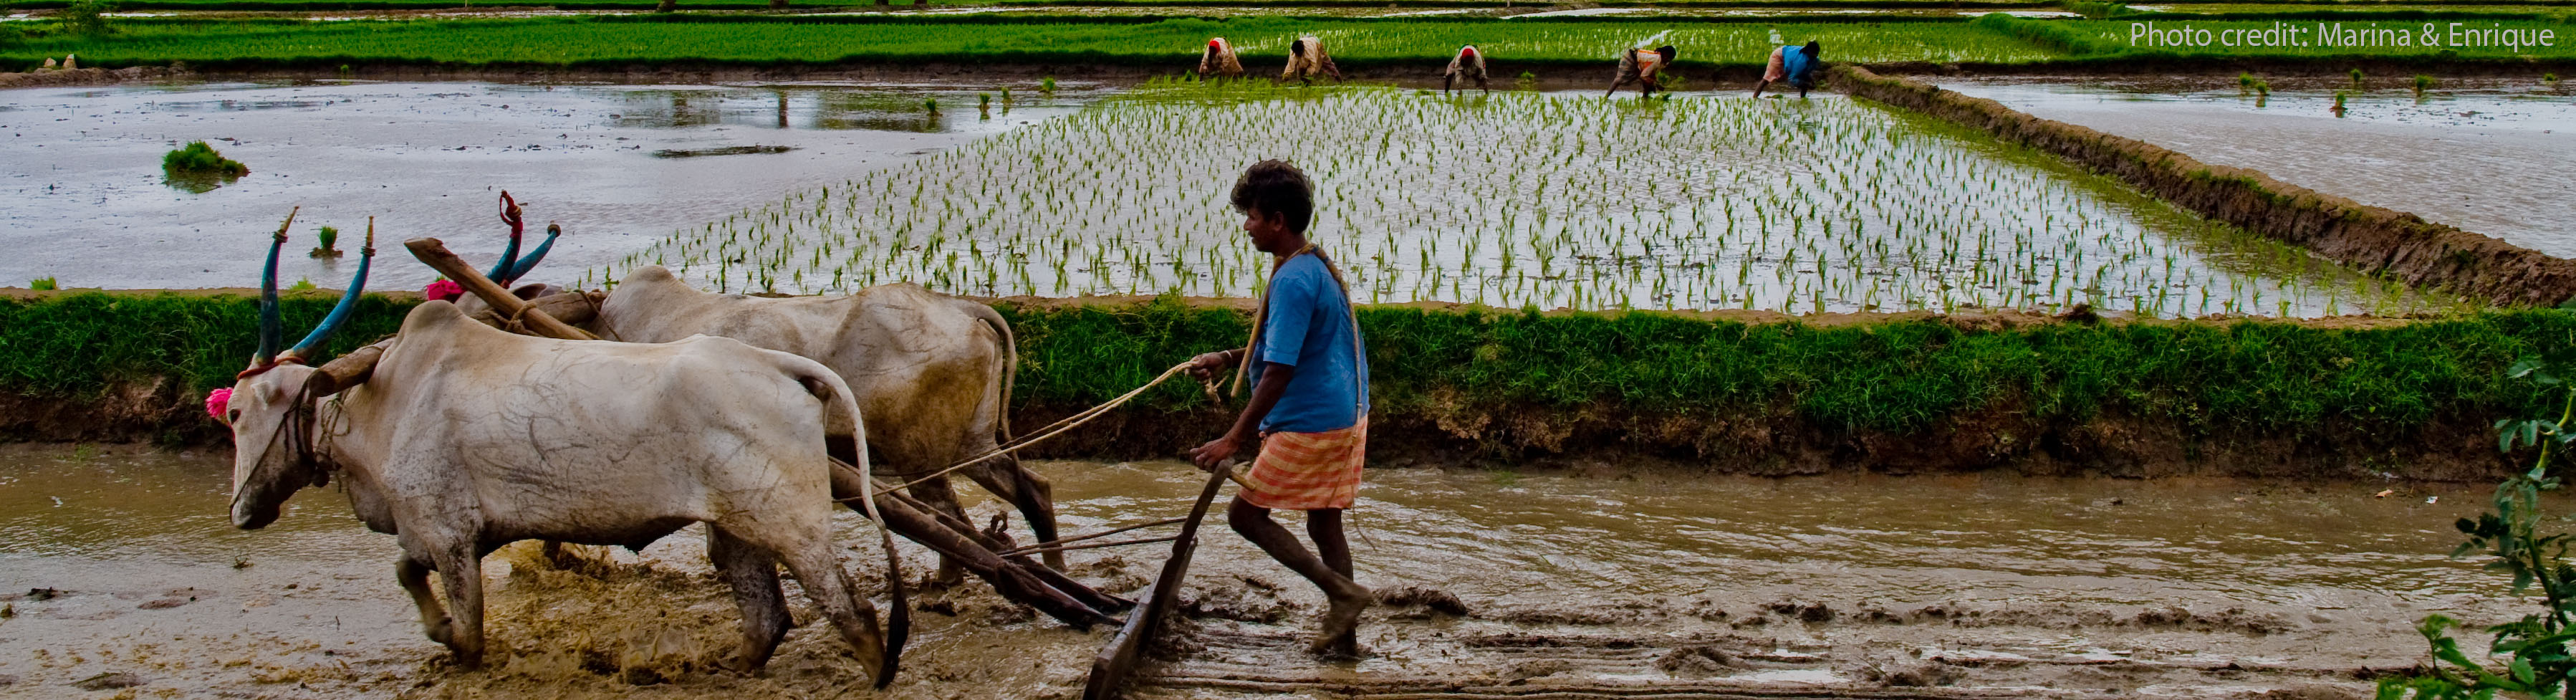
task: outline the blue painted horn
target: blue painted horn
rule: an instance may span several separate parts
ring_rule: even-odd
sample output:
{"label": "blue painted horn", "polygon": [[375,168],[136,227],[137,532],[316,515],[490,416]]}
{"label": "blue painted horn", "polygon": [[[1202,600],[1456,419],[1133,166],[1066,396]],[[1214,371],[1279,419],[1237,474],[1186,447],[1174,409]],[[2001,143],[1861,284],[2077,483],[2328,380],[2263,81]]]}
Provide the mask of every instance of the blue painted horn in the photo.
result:
{"label": "blue painted horn", "polygon": [[510,239],[501,257],[485,276],[498,284],[506,285],[508,276],[514,266],[521,245],[523,230],[523,221],[520,207],[506,190],[500,194],[500,219],[511,228]]}
{"label": "blue painted horn", "polygon": [[495,282],[505,287],[528,274],[546,255],[555,241],[562,233],[560,225],[550,223],[547,229],[547,236],[541,243],[525,256],[512,265],[505,278],[496,278]]}
{"label": "blue painted horn", "polygon": [[303,339],[285,353],[285,357],[300,359],[310,356],[325,342],[342,327],[351,315],[364,287],[375,250],[373,246],[373,220],[370,216],[365,244],[362,248],[362,258],[357,270],[341,298],[323,321],[319,324]]}
{"label": "blue painted horn", "polygon": [[279,255],[293,220],[300,207],[291,210],[290,214],[273,235],[272,246],[268,254],[262,274],[258,327],[258,348],[252,363],[253,368],[265,367],[273,362],[277,354],[282,334],[276,283]]}

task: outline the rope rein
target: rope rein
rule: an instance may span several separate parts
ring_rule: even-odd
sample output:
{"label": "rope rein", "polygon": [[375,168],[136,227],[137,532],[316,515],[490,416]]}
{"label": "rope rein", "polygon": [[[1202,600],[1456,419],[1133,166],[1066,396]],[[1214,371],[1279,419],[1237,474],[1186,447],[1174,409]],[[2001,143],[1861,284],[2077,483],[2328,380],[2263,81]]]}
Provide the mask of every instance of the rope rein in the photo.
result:
{"label": "rope rein", "polygon": [[[1185,361],[1166,370],[1151,381],[1122,395],[1051,424],[1046,427],[1005,444],[942,469],[898,484],[889,489],[903,489],[934,479],[940,478],[990,459],[1015,452],[1083,425],[1130,401],[1187,370],[1193,363]],[[838,500],[847,501],[855,499],[845,498]]]}

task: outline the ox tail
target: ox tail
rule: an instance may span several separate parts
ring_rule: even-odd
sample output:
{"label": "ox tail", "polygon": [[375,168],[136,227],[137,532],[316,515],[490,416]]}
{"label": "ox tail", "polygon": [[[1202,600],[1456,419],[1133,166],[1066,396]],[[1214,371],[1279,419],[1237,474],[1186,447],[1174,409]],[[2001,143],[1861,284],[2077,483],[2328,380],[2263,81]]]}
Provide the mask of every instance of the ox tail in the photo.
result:
{"label": "ox tail", "polygon": [[997,427],[999,444],[1008,444],[1013,438],[1011,423],[1012,400],[1019,360],[1015,335],[1009,323],[997,310],[986,304],[978,302],[968,302],[971,314],[991,327],[997,335],[1004,364],[1004,370],[1000,392],[1000,403],[997,407]]}
{"label": "ox tail", "polygon": [[860,473],[861,502],[865,515],[877,524],[886,561],[886,578],[890,600],[884,640],[884,654],[874,680],[875,688],[882,689],[889,686],[899,668],[901,653],[908,639],[910,606],[905,590],[905,578],[888,523],[876,506],[872,467],[866,446],[865,428],[854,395],[841,377],[818,363],[806,361],[804,371],[797,372],[797,380],[809,393],[824,402],[826,432],[846,420],[855,441],[854,465]]}

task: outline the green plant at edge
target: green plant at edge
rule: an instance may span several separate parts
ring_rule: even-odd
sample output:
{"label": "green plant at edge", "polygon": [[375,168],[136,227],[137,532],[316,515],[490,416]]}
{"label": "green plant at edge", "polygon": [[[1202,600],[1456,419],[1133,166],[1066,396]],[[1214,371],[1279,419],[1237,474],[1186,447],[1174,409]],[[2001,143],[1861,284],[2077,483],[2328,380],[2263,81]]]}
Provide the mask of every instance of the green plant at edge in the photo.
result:
{"label": "green plant at edge", "polygon": [[1041,84],[1041,91],[1051,95],[1056,89],[1056,79],[1052,76],[1047,76],[1042,79]]}
{"label": "green plant at edge", "polygon": [[2357,89],[2363,87],[2365,80],[2365,74],[2361,69],[2355,68],[2350,70],[2349,74],[2353,87]]}
{"label": "green plant at edge", "polygon": [[29,285],[32,290],[46,291],[58,289],[58,283],[55,277],[44,277],[34,278]]}
{"label": "green plant at edge", "polygon": [[2569,624],[2576,611],[2576,566],[2565,561],[2570,534],[2542,534],[2542,521],[2551,519],[2540,508],[2541,493],[2561,488],[2561,479],[2549,473],[2551,458],[2576,443],[2570,420],[2576,420],[2576,388],[2551,369],[2576,366],[2576,349],[2561,349],[2546,358],[2524,357],[2507,371],[2508,378],[2528,380],[2546,390],[2555,389],[2566,395],[2558,419],[2504,419],[2497,421],[2500,450],[2536,446],[2540,453],[2529,470],[2513,475],[2497,487],[2492,511],[2457,521],[2456,527],[2470,538],[2451,555],[2457,558],[2475,552],[2496,557],[2483,568],[2512,575],[2511,596],[2518,598],[2535,587],[2544,595],[2543,611],[2486,629],[2495,635],[2488,656],[2509,655],[2500,669],[2469,658],[2449,632],[2461,623],[2439,613],[2425,617],[2416,630],[2428,641],[2433,659],[2412,676],[2382,678],[2377,695],[2379,699],[2492,700],[2499,692],[2537,698],[2563,698],[2576,662],[2569,645],[2576,637]]}
{"label": "green plant at edge", "polygon": [[1535,91],[1537,88],[1537,84],[1536,76],[1531,72],[1525,71],[1516,79],[1514,89],[1520,91]]}
{"label": "green plant at edge", "polygon": [[288,291],[301,291],[317,289],[317,286],[308,278],[299,278],[299,280],[288,287]]}
{"label": "green plant at edge", "polygon": [[2414,77],[2413,84],[2413,90],[2419,96],[2426,91],[2434,87],[2438,83],[2435,79],[2428,75],[2419,74]]}

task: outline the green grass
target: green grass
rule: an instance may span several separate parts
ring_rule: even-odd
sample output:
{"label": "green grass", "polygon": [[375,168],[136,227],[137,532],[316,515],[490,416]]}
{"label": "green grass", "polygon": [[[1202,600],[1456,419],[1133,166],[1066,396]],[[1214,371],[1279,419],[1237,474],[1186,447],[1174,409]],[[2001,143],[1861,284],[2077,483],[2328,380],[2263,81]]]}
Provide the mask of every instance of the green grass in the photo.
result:
{"label": "green grass", "polygon": [[[1931,319],[1826,327],[1794,323],[1751,325],[1654,313],[1541,315],[1536,313],[1373,307],[1360,313],[1370,350],[1377,416],[1400,419],[1480,413],[1504,416],[1536,410],[1718,418],[1784,415],[1824,428],[1915,432],[1989,408],[2008,408],[2042,422],[2079,422],[2101,414],[2169,421],[2196,435],[2288,435],[2332,439],[2335,431],[2405,430],[2437,421],[2472,421],[2542,411],[2546,398],[2502,375],[2518,355],[2576,340],[2576,314],[2546,310],[2485,313],[2372,330],[2341,330],[2274,322],[2053,325],[1971,332]],[[114,383],[171,378],[199,391],[229,384],[254,347],[255,300],[249,297],[87,292],[0,303],[0,392],[93,397]],[[1003,306],[1019,337],[1023,361],[1016,398],[1022,404],[1078,409],[1122,393],[1196,353],[1238,345],[1248,325],[1242,313],[1166,302],[1039,309]],[[395,330],[410,304],[369,295],[331,349],[341,353]],[[323,316],[335,293],[289,294],[283,304],[289,334],[300,334]],[[1206,399],[1187,381],[1167,385],[1141,399],[1147,409],[1193,409]]]}
{"label": "green grass", "polygon": [[1836,60],[2022,62],[2046,59],[2053,54],[1989,28],[1958,22],[1729,23],[1677,20],[1668,23],[1602,22],[1313,20],[1269,17],[1229,20],[1185,19],[1134,22],[1008,23],[955,21],[923,22],[662,21],[611,18],[310,23],[297,21],[128,21],[112,36],[96,38],[53,32],[0,52],[0,60],[23,63],[76,52],[87,65],[119,66],[183,61],[203,66],[235,64],[335,66],[344,63],[615,65],[667,62],[758,64],[906,61],[933,55],[943,60],[1164,65],[1186,70],[1208,36],[1226,35],[1255,62],[1285,51],[1286,42],[1302,32],[1321,35],[1342,64],[1444,60],[1459,44],[1476,43],[1501,60],[1608,67],[1616,51],[1648,38],[1684,47],[1682,64],[1757,66],[1767,57],[1767,34],[1774,26],[1786,37],[1823,40]]}
{"label": "green grass", "polygon": [[[257,299],[249,296],[161,294],[151,295],[87,292],[56,295],[37,300],[0,298],[0,390],[39,394],[77,396],[94,395],[116,382],[172,378],[198,390],[230,385],[256,349]],[[363,297],[350,324],[327,345],[333,356],[394,332],[409,304],[371,295]],[[280,302],[286,342],[292,343],[316,325],[338,299],[338,292],[284,293]]]}
{"label": "green grass", "polygon": [[[1913,432],[1991,406],[2007,407],[2042,422],[2077,421],[2108,413],[2179,423],[2193,434],[2285,434],[2319,436],[2327,429],[2401,429],[2447,418],[2526,414],[2545,407],[2539,396],[2502,378],[2504,369],[2533,347],[2576,339],[2576,315],[2553,311],[2500,312],[2377,330],[2332,330],[2278,322],[2052,325],[2017,331],[1969,332],[1932,319],[1834,327],[1709,321],[1658,313],[1543,315],[1513,312],[1458,313],[1382,307],[1363,310],[1378,415],[1413,418],[1462,412],[1507,415],[1528,408],[1619,411],[1645,415],[1765,416],[1779,409],[1824,428]],[[1196,352],[1239,344],[1246,327],[1238,314],[1166,304],[1135,308],[1010,312],[1023,347],[1022,400],[1078,407],[1116,395]],[[1180,408],[1204,402],[1195,386],[1167,386],[1146,400],[1157,407]]]}
{"label": "green grass", "polygon": [[[2353,57],[2384,58],[2564,59],[2576,55],[2576,26],[2563,21],[2502,20],[2503,26],[2556,30],[2556,46],[2518,52],[2500,47],[2466,48],[2266,48],[2140,49],[2128,46],[2129,21],[2035,21],[1996,16],[1967,20],[1716,21],[1666,18],[1633,21],[1464,19],[1047,17],[914,18],[908,17],[667,16],[330,22],[180,19],[120,20],[113,35],[87,36],[45,24],[0,53],[0,64],[34,65],[47,56],[78,54],[86,65],[113,67],[182,61],[204,67],[333,67],[345,64],[517,65],[614,68],[657,63],[760,65],[909,62],[923,60],[1168,66],[1177,72],[1194,63],[1200,43],[1210,36],[1227,36],[1257,65],[1284,52],[1285,42],[1302,33],[1323,36],[1338,61],[1353,66],[1442,62],[1457,45],[1473,43],[1513,66],[1606,67],[1616,50],[1643,42],[1677,45],[1682,66],[1752,68],[1763,63],[1774,28],[1790,41],[1821,40],[1831,61],[2026,64],[2073,58],[2187,57],[2196,59]],[[2269,26],[2269,22],[2193,21],[2213,29]]]}

